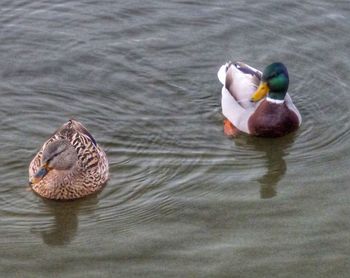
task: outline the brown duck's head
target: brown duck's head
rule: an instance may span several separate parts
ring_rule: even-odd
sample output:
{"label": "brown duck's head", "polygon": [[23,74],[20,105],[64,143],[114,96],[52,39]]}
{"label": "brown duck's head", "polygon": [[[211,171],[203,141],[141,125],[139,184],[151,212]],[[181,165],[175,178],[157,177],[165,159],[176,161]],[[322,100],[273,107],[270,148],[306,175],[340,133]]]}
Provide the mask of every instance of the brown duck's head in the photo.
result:
{"label": "brown duck's head", "polygon": [[68,140],[60,139],[62,140],[57,140],[52,142],[47,145],[43,151],[41,161],[41,165],[37,172],[30,179],[30,184],[35,184],[39,182],[53,169],[58,170],[71,170],[74,166],[78,158],[75,150]]}

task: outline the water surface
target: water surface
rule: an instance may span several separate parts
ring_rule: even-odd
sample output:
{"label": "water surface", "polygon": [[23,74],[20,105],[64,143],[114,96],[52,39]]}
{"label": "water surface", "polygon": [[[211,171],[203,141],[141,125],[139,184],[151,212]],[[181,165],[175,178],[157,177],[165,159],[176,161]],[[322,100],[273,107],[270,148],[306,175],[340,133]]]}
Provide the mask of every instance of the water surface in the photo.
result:
{"label": "water surface", "polygon": [[[350,222],[348,171],[350,165],[349,88],[350,7],[347,1],[214,1],[54,1],[5,1],[0,8],[0,93],[1,97],[0,208],[0,269],[4,277],[172,277],[347,277],[349,272]],[[229,60],[240,60],[260,69],[273,61],[283,61],[290,71],[290,93],[303,117],[303,124],[298,132],[279,139],[259,139],[242,135],[233,140],[224,136],[220,103],[220,87],[216,73],[221,64]],[[27,189],[27,165],[47,137],[71,117],[83,123],[106,150],[110,163],[110,181],[99,195],[76,201],[63,203],[44,200]]]}

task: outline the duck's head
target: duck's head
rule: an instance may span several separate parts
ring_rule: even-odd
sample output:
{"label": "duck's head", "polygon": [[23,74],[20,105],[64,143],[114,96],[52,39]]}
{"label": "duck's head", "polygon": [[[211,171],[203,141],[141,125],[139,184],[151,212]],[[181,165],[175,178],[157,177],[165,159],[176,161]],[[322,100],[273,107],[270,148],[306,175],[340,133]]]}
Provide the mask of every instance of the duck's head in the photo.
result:
{"label": "duck's head", "polygon": [[289,83],[289,78],[287,68],[281,63],[273,63],[268,66],[264,69],[261,82],[258,88],[251,98],[251,102],[256,102],[260,100],[267,95],[271,99],[278,101],[278,100],[283,101],[287,92]]}
{"label": "duck's head", "polygon": [[41,161],[41,166],[31,179],[30,178],[30,183],[33,184],[40,182],[51,170],[56,170],[60,171],[64,170],[68,171],[72,171],[76,163],[77,159],[77,154],[75,150],[72,146],[67,140],[62,139],[60,140],[54,141],[48,144],[43,151]]}

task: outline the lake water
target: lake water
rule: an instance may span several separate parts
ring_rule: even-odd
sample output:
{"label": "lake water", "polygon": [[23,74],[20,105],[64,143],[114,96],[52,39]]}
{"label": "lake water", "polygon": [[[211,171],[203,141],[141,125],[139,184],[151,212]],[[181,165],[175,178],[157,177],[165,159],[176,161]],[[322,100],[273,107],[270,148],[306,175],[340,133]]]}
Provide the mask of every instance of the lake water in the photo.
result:
{"label": "lake water", "polygon": [[[0,139],[2,143],[0,155],[0,270],[3,277],[349,277],[350,236],[349,174],[350,160],[350,51],[350,1],[309,0],[305,1],[162,1],[158,0],[142,1],[73,1],[3,1],[0,10],[0,76],[1,116]],[[290,78],[290,93],[303,118],[303,125],[296,133],[277,139],[253,138],[243,135],[231,140],[224,135],[220,103],[221,86],[216,76],[217,69],[228,60],[240,60],[260,69],[273,61],[282,61],[288,66]],[[70,118],[75,118],[83,123],[106,150],[110,163],[110,180],[102,192],[96,196],[72,202],[55,202],[42,199],[28,189],[28,163],[50,134]]]}

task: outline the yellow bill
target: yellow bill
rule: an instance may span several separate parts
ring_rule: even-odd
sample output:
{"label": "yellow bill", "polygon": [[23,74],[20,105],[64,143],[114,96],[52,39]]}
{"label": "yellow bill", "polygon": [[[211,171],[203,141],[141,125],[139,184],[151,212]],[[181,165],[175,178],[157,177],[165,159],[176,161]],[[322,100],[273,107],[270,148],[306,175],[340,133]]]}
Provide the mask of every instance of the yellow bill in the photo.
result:
{"label": "yellow bill", "polygon": [[251,99],[252,102],[257,102],[263,98],[267,95],[270,89],[267,83],[268,82],[261,82],[259,86],[252,96]]}

